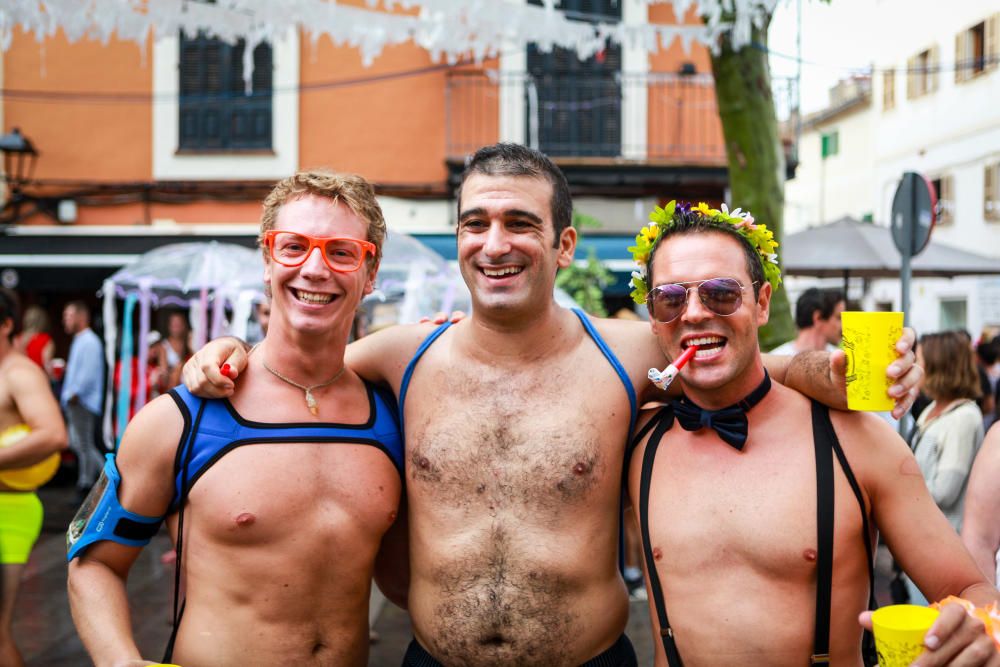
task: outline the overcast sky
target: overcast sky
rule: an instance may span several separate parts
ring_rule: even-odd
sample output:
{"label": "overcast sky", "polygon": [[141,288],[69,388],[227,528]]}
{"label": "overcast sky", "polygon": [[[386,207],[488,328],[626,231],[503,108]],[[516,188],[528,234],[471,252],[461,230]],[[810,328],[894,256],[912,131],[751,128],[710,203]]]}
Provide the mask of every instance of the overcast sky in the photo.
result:
{"label": "overcast sky", "polygon": [[828,89],[841,79],[849,77],[853,69],[870,67],[873,57],[870,38],[871,0],[832,0],[829,4],[818,0],[780,0],[771,23],[769,36],[772,76],[795,76],[796,64],[797,5],[802,8],[802,109],[806,114],[820,109],[828,105]]}

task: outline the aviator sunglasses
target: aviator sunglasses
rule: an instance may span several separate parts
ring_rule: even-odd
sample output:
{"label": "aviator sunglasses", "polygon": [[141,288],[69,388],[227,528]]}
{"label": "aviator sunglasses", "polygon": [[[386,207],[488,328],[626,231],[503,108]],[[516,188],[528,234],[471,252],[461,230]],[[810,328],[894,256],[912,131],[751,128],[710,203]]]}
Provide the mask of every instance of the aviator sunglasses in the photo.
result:
{"label": "aviator sunglasses", "polygon": [[715,315],[728,316],[734,314],[742,304],[742,295],[745,287],[735,279],[722,277],[698,281],[690,281],[660,285],[649,291],[646,298],[648,310],[652,318],[661,323],[669,323],[679,317],[686,309],[689,291],[695,288],[702,304]]}
{"label": "aviator sunglasses", "polygon": [[319,248],[324,261],[330,269],[336,272],[351,272],[359,269],[367,253],[374,257],[376,252],[375,245],[367,241],[352,238],[318,237],[280,230],[268,230],[264,236],[264,241],[269,250],[270,257],[276,262],[286,267],[295,267],[303,264],[315,248]]}

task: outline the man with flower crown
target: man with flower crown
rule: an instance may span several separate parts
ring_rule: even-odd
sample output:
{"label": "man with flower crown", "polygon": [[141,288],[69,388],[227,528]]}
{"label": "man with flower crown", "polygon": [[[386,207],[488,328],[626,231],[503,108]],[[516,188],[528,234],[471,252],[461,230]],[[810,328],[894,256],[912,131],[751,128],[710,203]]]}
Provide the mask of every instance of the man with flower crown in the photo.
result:
{"label": "man with flower crown", "polygon": [[[640,404],[659,393],[646,379],[649,367],[663,364],[663,355],[644,323],[598,319],[557,306],[552,295],[557,270],[572,263],[577,238],[571,224],[572,202],[564,175],[548,158],[536,151],[512,143],[481,148],[467,163],[458,199],[457,258],[473,299],[472,316],[455,324],[398,326],[378,332],[350,345],[346,362],[363,377],[388,384],[399,398],[406,442],[406,491],[409,520],[409,606],[415,637],[404,658],[405,665],[635,665],[636,658],[624,631],[628,615],[628,595],[618,567],[622,472],[627,440]],[[785,379],[830,403],[843,405],[843,372],[831,374],[827,354],[779,359],[769,367],[775,379]],[[221,396],[233,390],[233,382],[219,371],[224,362],[241,368],[245,361],[244,347],[231,339],[213,342],[187,365],[184,381],[196,392]],[[908,390],[921,374],[912,364],[912,331],[902,341],[904,357],[897,363],[899,411],[909,404]]]}
{"label": "man with flower crown", "polygon": [[[773,235],[747,213],[712,209],[703,203],[692,209],[672,202],[654,212],[632,250],[641,268],[635,277],[636,293],[648,306],[652,329],[665,356],[677,359],[693,347],[697,349],[678,377],[685,396],[642,416],[630,460],[627,486],[639,520],[658,665],[860,665],[863,652],[861,615],[873,599],[872,556],[877,526],[897,559],[932,600],[957,595],[982,606],[1000,600],[931,498],[910,450],[885,422],[869,414],[833,411],[790,388],[774,383],[763,365],[756,330],[767,322],[771,297],[780,280]],[[999,665],[1000,657],[982,623],[951,603],[929,631],[919,665]]]}

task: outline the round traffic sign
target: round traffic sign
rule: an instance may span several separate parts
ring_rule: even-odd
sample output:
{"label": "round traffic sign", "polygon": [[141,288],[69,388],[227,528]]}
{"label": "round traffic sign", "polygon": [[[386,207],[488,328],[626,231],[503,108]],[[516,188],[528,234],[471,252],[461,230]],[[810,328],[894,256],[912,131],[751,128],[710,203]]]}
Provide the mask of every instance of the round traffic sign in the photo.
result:
{"label": "round traffic sign", "polygon": [[894,242],[900,253],[911,257],[920,253],[927,246],[936,218],[937,197],[933,186],[926,178],[914,172],[905,172],[893,198],[890,228]]}

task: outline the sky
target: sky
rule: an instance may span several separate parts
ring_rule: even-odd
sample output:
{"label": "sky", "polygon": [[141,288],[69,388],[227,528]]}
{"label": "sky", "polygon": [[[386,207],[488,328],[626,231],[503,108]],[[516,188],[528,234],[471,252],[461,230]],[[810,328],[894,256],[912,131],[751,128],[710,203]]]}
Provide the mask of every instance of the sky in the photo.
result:
{"label": "sky", "polygon": [[797,7],[802,6],[802,74],[801,91],[802,109],[805,115],[828,106],[828,91],[838,80],[849,77],[854,69],[870,67],[873,59],[870,21],[866,18],[871,15],[872,0],[832,0],[828,3],[817,0],[779,0],[769,30],[769,45],[772,76],[796,76]]}

